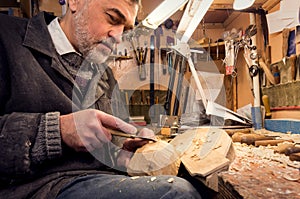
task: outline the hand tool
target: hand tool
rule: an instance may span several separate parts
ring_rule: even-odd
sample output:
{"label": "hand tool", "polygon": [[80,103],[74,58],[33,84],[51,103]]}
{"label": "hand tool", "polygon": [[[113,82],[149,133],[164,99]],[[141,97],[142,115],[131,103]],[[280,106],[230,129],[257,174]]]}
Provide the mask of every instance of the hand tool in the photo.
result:
{"label": "hand tool", "polygon": [[256,141],[265,140],[272,140],[276,138],[262,135],[256,134],[244,134],[246,135],[242,135],[241,138],[241,143],[245,143],[249,145],[254,145]]}
{"label": "hand tool", "polygon": [[293,147],[294,145],[294,143],[283,143],[279,145],[274,149],[275,154],[276,153],[285,154],[287,149],[290,147]]}
{"label": "hand tool", "polygon": [[272,140],[261,140],[255,141],[254,145],[257,147],[258,146],[266,146],[270,145],[271,146],[275,146],[280,143],[287,142],[294,142],[291,140],[278,139],[274,139]]}
{"label": "hand tool", "polygon": [[258,134],[253,133],[249,133],[237,132],[233,134],[232,138],[233,142],[239,142],[244,143],[250,145],[252,144],[253,146],[255,143],[255,141],[262,140],[272,140],[277,139],[275,138],[279,136],[270,136]]}
{"label": "hand tool", "polygon": [[146,79],[146,75],[145,62],[147,52],[147,48],[146,46],[145,51],[143,47],[139,48],[138,47],[139,57],[139,65],[138,63],[139,71],[139,76],[140,80],[144,80]]}
{"label": "hand tool", "polygon": [[244,134],[250,134],[252,131],[248,128],[245,128],[241,129],[228,129],[224,130],[226,131],[228,135],[232,137],[233,135],[237,133]]}
{"label": "hand tool", "polygon": [[183,59],[182,57],[181,62],[179,66],[179,70],[178,73],[179,71],[177,82],[176,94],[173,108],[173,116],[179,115],[178,114],[179,110],[180,100],[182,92],[182,89],[183,85],[182,85],[184,77],[186,66],[186,61],[183,56]]}
{"label": "hand tool", "polygon": [[[171,66],[172,67],[170,75],[169,83],[168,84],[168,88],[167,92],[166,99],[164,106],[166,113],[166,115],[171,115],[171,109],[172,95],[174,87],[174,82],[175,82],[177,66],[182,58],[180,55],[175,54],[175,62],[173,66]],[[170,56],[168,61],[172,63],[172,57],[171,53],[169,56]],[[170,68],[170,64],[169,66]]]}
{"label": "hand tool", "polygon": [[289,156],[289,159],[292,161],[300,161],[300,152],[296,153],[294,153]]}
{"label": "hand tool", "polygon": [[296,62],[295,66],[296,64],[296,80],[299,81],[300,79],[300,55],[297,55]]}
{"label": "hand tool", "polygon": [[289,148],[288,146],[284,152],[284,154],[289,156],[290,155],[294,153],[299,153],[300,151],[300,147],[294,146],[289,146]]}
{"label": "hand tool", "polygon": [[147,137],[135,135],[133,134],[129,134],[116,130],[110,129],[109,131],[112,135],[124,137],[129,138],[136,139],[134,138],[139,138],[145,140],[156,142],[157,140],[154,138]]}
{"label": "hand tool", "polygon": [[270,108],[269,99],[267,95],[263,95],[262,98],[263,103],[265,108],[266,114],[265,112],[265,117],[269,119],[270,119],[272,114],[271,113]]}
{"label": "hand tool", "polygon": [[291,55],[289,59],[290,63],[291,71],[291,79],[293,82],[296,78],[296,60],[297,56],[294,54],[292,55]]}
{"label": "hand tool", "polygon": [[155,54],[155,39],[154,35],[151,35],[150,40],[150,106],[154,105],[154,89],[155,91],[154,84],[154,70]]}

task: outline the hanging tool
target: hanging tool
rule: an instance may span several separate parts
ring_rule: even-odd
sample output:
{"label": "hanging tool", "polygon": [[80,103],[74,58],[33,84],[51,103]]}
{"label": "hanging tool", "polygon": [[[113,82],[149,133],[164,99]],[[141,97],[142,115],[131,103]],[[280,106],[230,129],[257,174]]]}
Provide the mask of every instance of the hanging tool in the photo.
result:
{"label": "hanging tool", "polygon": [[219,60],[219,40],[217,40],[216,54],[216,59]]}
{"label": "hanging tool", "polygon": [[146,70],[145,66],[147,55],[148,50],[147,46],[147,42],[145,40],[144,47],[135,47],[134,43],[132,38],[130,39],[131,43],[134,53],[138,67],[138,71],[140,80],[142,81],[146,79]]}
{"label": "hanging tool", "polygon": [[145,80],[146,78],[146,70],[145,65],[147,53],[147,47],[145,47],[145,49],[142,47],[138,48],[137,47],[139,58],[139,65],[138,63],[139,71],[139,76],[140,80]]}
{"label": "hanging tool", "polygon": [[155,90],[154,85],[154,70],[155,54],[155,36],[153,35],[151,35],[150,40],[150,106],[154,105],[154,88]]}
{"label": "hanging tool", "polygon": [[[166,98],[166,100],[164,106],[166,113],[166,115],[171,115],[171,107],[172,95],[174,87],[174,84],[176,76],[177,65],[179,64],[181,57],[179,54],[178,56],[175,52],[175,62],[170,71],[171,71],[170,76],[168,87]],[[172,61],[171,57],[168,61]],[[171,67],[170,63],[169,62],[169,67]],[[171,56],[171,54],[168,55]]]}
{"label": "hanging tool", "polygon": [[186,66],[186,59],[183,57],[182,57],[179,64],[179,71],[177,83],[176,94],[174,104],[173,112],[173,116],[179,115],[178,114],[178,110],[179,108],[181,95],[182,91],[182,86],[184,85],[182,85],[185,72]]}
{"label": "hanging tool", "polygon": [[167,74],[167,63],[168,63],[167,59],[168,59],[166,50],[164,49],[160,49],[160,54],[162,69],[162,74],[165,75]]}
{"label": "hanging tool", "polygon": [[262,97],[262,101],[264,105],[266,111],[265,116],[267,119],[270,119],[272,114],[270,108],[269,99],[267,95],[263,95]]}
{"label": "hanging tool", "polygon": [[[165,0],[140,23],[135,29],[137,32],[140,31],[144,33],[149,35],[150,30],[156,29],[157,27],[167,19],[184,5],[185,5],[185,9],[177,29],[176,32],[177,37],[176,44],[170,47],[174,50],[179,54],[187,59],[188,65],[202,100],[202,102],[207,112],[208,112],[207,104],[213,105],[212,110],[218,109],[219,112],[212,112],[209,114],[221,116],[220,115],[226,119],[229,117],[233,120],[242,120],[239,118],[243,118],[246,122],[247,118],[241,116],[218,104],[208,100],[200,81],[199,77],[194,64],[191,58],[191,51],[188,42],[197,27],[213,2],[213,0],[208,0],[204,1],[198,0]],[[219,108],[213,108],[217,106]]]}

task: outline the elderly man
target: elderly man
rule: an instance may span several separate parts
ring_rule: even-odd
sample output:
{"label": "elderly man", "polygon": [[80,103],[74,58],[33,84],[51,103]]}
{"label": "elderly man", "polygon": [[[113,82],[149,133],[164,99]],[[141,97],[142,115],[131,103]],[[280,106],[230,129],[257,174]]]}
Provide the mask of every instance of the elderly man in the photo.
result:
{"label": "elderly man", "polygon": [[[150,177],[144,176],[133,180],[124,173],[120,168],[125,168],[132,154],[122,149],[134,150],[148,142],[140,139],[128,139],[123,142],[123,146],[119,147],[111,142],[112,138],[109,129],[117,129],[129,133],[136,133],[136,128],[125,122],[127,114],[122,105],[121,97],[118,93],[118,86],[110,69],[103,63],[112,50],[115,43],[119,43],[123,32],[133,28],[139,5],[138,0],[68,0],[68,11],[61,19],[44,13],[40,13],[29,20],[1,15],[0,20],[0,160],[0,198],[133,198],[200,198],[198,193],[191,184],[183,179],[175,177],[173,183],[167,182],[168,176],[158,176],[156,180],[150,184]],[[152,134],[149,130],[143,129],[142,134]]]}

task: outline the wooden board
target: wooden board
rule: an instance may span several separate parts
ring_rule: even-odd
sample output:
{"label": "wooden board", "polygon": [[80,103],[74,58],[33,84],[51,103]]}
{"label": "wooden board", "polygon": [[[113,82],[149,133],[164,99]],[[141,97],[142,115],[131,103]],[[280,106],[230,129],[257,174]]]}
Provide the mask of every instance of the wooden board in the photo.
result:
{"label": "wooden board", "polygon": [[[212,128],[207,129],[198,129],[189,131],[184,133],[185,134],[190,133],[188,134],[194,135],[192,143],[194,143],[184,153],[181,158],[183,164],[192,176],[200,175],[204,177],[223,168],[228,166],[231,160],[227,158],[229,150],[231,146],[232,142],[231,138],[228,135],[224,130]],[[221,132],[219,139],[212,140],[208,140],[207,137],[209,132]],[[202,149],[207,150],[207,155],[200,159],[200,154]],[[205,147],[208,142],[215,142],[216,143],[211,144],[210,143],[211,147]]]}

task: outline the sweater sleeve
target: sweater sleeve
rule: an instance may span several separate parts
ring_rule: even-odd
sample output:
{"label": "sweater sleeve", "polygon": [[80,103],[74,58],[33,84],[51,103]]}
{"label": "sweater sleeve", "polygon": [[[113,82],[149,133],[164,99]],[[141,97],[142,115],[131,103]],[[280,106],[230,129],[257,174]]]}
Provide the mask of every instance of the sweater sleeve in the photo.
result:
{"label": "sweater sleeve", "polygon": [[59,127],[59,113],[56,112],[44,114],[38,113],[13,113],[0,116],[0,148],[1,146],[0,155],[0,176],[1,182],[14,181],[14,179],[20,180],[29,176],[33,173],[32,166],[43,161],[59,157],[62,153],[61,142]]}
{"label": "sweater sleeve", "polygon": [[44,162],[45,160],[49,160],[57,158],[61,156],[62,154],[61,135],[60,137],[59,119],[60,113],[58,112],[52,112],[44,115],[42,115],[38,130],[38,132],[35,143],[34,143],[31,154],[32,163],[34,164],[38,164]]}
{"label": "sweater sleeve", "polygon": [[42,114],[38,113],[13,113],[0,116],[0,144],[1,148],[0,153],[0,176],[4,178],[8,178],[24,174],[29,172],[31,163],[30,158],[30,150],[35,140],[40,120]]}

